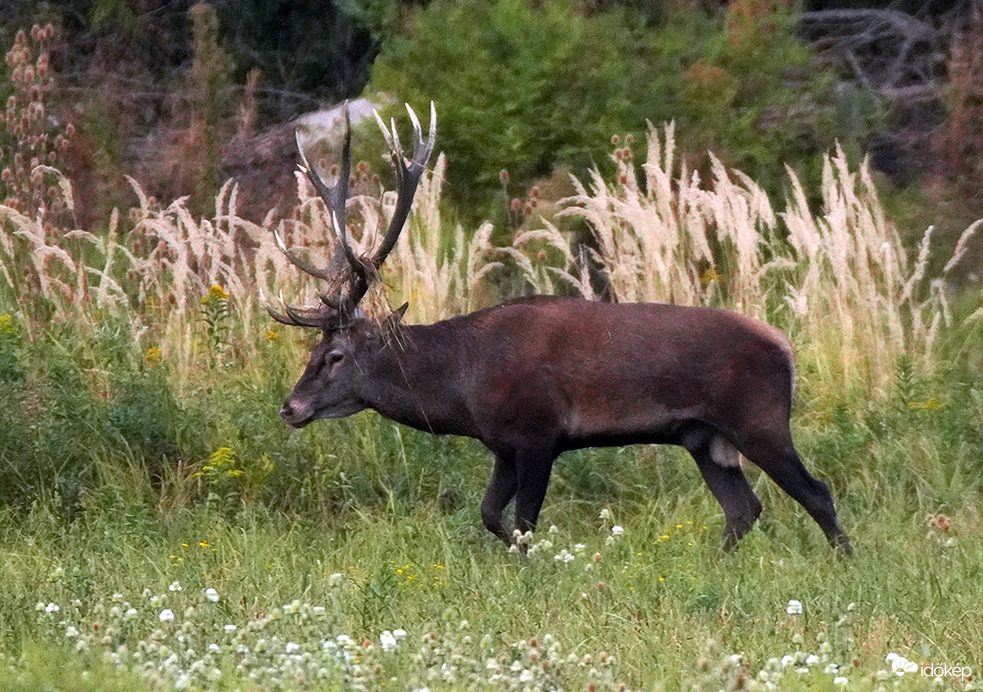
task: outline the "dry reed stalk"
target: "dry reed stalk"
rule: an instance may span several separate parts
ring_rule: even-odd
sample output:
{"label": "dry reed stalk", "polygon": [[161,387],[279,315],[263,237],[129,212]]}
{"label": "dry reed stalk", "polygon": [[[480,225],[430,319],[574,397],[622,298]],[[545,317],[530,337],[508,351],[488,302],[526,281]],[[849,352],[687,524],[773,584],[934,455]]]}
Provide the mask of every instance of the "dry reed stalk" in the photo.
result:
{"label": "dry reed stalk", "polygon": [[[381,317],[394,302],[410,301],[409,321],[429,322],[482,307],[494,297],[489,276],[510,264],[539,293],[570,292],[596,300],[590,266],[600,266],[618,300],[725,306],[776,322],[790,333],[808,372],[834,390],[883,391],[902,352],[914,355],[927,367],[932,365],[941,328],[952,322],[944,279],[964,255],[982,220],[967,228],[940,277],[927,276],[932,234],[929,228],[914,254],[905,249],[893,225],[887,220],[866,164],[853,171],[839,148],[824,161],[821,213],[812,212],[799,178],[790,170],[787,198],[780,214],[758,184],[712,157],[708,182],[677,164],[672,126],[661,133],[650,128],[647,161],[637,168],[628,154],[617,157],[614,183],[592,170],[587,184],[574,180],[576,194],[563,202],[562,216],[586,221],[595,247],[576,246],[575,239],[551,224],[516,235],[511,248],[492,245],[492,224],[482,224],[470,239],[459,225],[449,233],[439,207],[447,162],[441,155],[420,184],[409,226],[383,270],[383,282],[367,296],[367,311]],[[130,233],[120,235],[120,214],[114,211],[103,237],[77,230],[47,239],[40,223],[9,207],[0,207],[0,222],[13,232],[0,233],[0,277],[11,287],[20,268],[9,264],[17,248],[27,243],[43,294],[60,320],[88,319],[94,305],[101,315],[117,314],[128,320],[137,336],[149,331],[178,375],[190,382],[204,344],[195,341],[202,300],[212,285],[222,285],[235,312],[234,329],[243,337],[268,327],[260,307],[278,293],[317,299],[314,281],[291,265],[275,245],[272,230],[276,228],[287,243],[324,265],[333,254],[336,235],[322,202],[298,175],[298,203],[291,217],[278,220],[272,212],[258,225],[237,215],[237,186],[227,181],[217,196],[213,219],[195,218],[181,198],[160,209],[131,178],[138,205],[129,215]],[[382,190],[379,196],[361,195],[351,199],[350,233],[356,252],[366,253],[378,244],[394,210],[394,194]],[[66,199],[71,200],[71,184],[58,177]],[[245,349],[255,348],[256,339],[244,338]]]}
{"label": "dry reed stalk", "polygon": [[553,265],[523,270],[528,281],[539,292],[555,292],[571,286],[584,297],[593,298],[585,254],[591,254],[604,271],[614,296],[621,301],[650,301],[694,305],[720,305],[777,322],[788,330],[809,370],[833,388],[882,392],[890,381],[899,355],[913,354],[926,368],[933,366],[940,326],[952,322],[943,279],[956,265],[982,221],[965,230],[940,277],[926,277],[933,229],[928,229],[915,255],[908,251],[884,213],[866,161],[854,172],[840,148],[825,158],[821,190],[822,212],[813,214],[798,176],[789,169],[789,190],[784,210],[779,213],[759,185],[741,172],[726,169],[711,153],[711,178],[704,186],[695,173],[674,170],[674,131],[668,125],[662,138],[653,127],[649,132],[648,159],[642,166],[644,186],[629,156],[617,155],[615,182],[608,182],[595,168],[586,184],[574,178],[577,194],[565,200],[560,215],[582,220],[590,227],[594,248],[575,257],[572,242],[552,225],[516,236],[513,245],[536,257],[529,247],[567,243],[566,251],[552,255]]}

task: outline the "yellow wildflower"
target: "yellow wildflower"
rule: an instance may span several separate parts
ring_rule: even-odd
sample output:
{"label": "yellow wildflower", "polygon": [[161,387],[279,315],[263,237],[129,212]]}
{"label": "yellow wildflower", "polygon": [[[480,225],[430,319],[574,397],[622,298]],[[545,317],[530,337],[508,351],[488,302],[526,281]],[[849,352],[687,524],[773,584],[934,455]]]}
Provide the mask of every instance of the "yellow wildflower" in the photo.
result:
{"label": "yellow wildflower", "polygon": [[266,340],[273,342],[279,338],[279,333],[272,329],[266,329],[265,336]]}
{"label": "yellow wildflower", "polygon": [[161,362],[162,354],[161,348],[157,347],[150,347],[145,354],[144,359],[148,367],[153,367]]}
{"label": "yellow wildflower", "polygon": [[722,275],[717,272],[713,267],[709,267],[700,277],[700,281],[703,286],[707,286],[711,283],[722,280]]}
{"label": "yellow wildflower", "polygon": [[12,325],[13,318],[11,314],[4,314],[0,316],[0,334],[10,335],[13,334],[13,323]]}
{"label": "yellow wildflower", "polygon": [[229,297],[229,293],[220,285],[215,284],[210,287],[209,292],[210,296],[215,299],[220,300],[227,300]]}

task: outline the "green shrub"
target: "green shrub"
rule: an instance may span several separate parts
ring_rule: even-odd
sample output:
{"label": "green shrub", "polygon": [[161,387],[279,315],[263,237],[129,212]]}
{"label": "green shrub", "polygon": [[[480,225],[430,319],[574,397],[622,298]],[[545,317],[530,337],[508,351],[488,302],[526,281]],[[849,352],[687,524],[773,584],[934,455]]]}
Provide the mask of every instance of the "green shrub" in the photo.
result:
{"label": "green shrub", "polygon": [[638,14],[619,8],[588,15],[566,0],[531,3],[520,0],[436,0],[414,14],[404,34],[387,42],[375,64],[369,92],[386,92],[421,107],[432,98],[440,115],[439,144],[451,160],[449,194],[473,217],[502,215],[500,170],[508,170],[514,187],[523,189],[558,165],[580,168],[596,161],[608,166],[610,137],[617,133],[644,133],[647,122],[678,121],[683,153],[699,166],[709,148],[727,164],[741,168],[773,192],[779,192],[785,180],[785,162],[806,173],[809,184],[818,179],[822,154],[838,136],[850,139],[863,136],[853,121],[840,121],[829,78],[810,64],[808,52],[795,35],[796,12],[785,5],[746,0],[720,14],[682,13],[668,16],[660,26],[638,21]]}
{"label": "green shrub", "polygon": [[586,166],[593,158],[602,158],[611,134],[627,127],[643,129],[645,116],[663,120],[670,112],[656,105],[662,93],[656,77],[647,85],[644,56],[623,12],[607,12],[588,18],[575,13],[572,3],[553,1],[536,5],[520,0],[437,0],[415,14],[405,35],[388,42],[374,65],[370,89],[392,93],[400,99],[419,105],[434,99],[440,117],[439,146],[453,161],[451,194],[477,217],[486,212],[495,191],[500,188],[499,171],[505,168],[520,185],[548,173],[558,161]]}

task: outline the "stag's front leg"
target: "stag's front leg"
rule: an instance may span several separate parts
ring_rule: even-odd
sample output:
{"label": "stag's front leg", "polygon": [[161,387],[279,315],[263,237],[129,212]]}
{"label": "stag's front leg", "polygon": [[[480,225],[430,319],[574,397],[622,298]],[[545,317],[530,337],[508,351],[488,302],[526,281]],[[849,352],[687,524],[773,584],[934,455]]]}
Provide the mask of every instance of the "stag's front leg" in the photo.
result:
{"label": "stag's front leg", "polygon": [[518,478],[516,472],[515,454],[509,452],[497,452],[492,477],[481,504],[481,512],[484,525],[488,530],[507,543],[512,543],[512,537],[504,522],[503,511],[515,494],[518,484]]}
{"label": "stag's front leg", "polygon": [[516,529],[523,534],[535,528],[546,493],[552,466],[555,456],[551,453],[535,449],[516,452],[516,467],[518,482],[515,511],[516,519]]}

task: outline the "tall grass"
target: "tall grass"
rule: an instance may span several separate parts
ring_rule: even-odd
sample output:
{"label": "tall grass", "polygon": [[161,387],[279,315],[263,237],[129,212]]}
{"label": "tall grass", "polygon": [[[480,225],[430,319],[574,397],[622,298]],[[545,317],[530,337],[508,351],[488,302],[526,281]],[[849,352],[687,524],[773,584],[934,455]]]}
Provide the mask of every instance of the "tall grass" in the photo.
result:
{"label": "tall grass", "polygon": [[569,238],[553,225],[520,234],[514,241],[517,248],[544,244],[559,250],[554,266],[526,273],[530,281],[541,293],[572,289],[592,299],[596,290],[588,278],[590,261],[602,268],[611,293],[620,301],[650,301],[727,307],[771,321],[787,329],[807,370],[828,389],[884,393],[900,355],[909,353],[928,371],[934,365],[941,328],[953,325],[946,278],[958,264],[981,223],[976,222],[963,233],[939,276],[928,276],[932,228],[927,229],[916,252],[908,251],[880,202],[868,163],[852,170],[841,148],[825,157],[817,213],[794,170],[788,169],[789,190],[783,206],[776,205],[754,181],[739,171],[726,169],[711,153],[709,181],[676,162],[673,126],[663,132],[650,128],[646,161],[637,168],[630,146],[615,151],[616,174],[610,182],[595,168],[586,183],[574,178],[577,192],[557,215],[581,222],[589,228],[591,241],[580,253],[574,253]]}
{"label": "tall grass", "polygon": [[[276,327],[261,309],[281,294],[291,302],[317,301],[316,285],[285,258],[274,243],[274,231],[313,262],[325,265],[333,253],[335,235],[323,204],[299,175],[296,206],[290,213],[253,222],[239,216],[235,183],[223,185],[210,219],[190,214],[183,198],[161,206],[131,180],[137,205],[127,213],[113,212],[102,230],[46,229],[42,218],[0,205],[0,366],[8,429],[19,431],[2,443],[11,495],[27,502],[46,477],[75,479],[53,491],[75,502],[106,458],[147,463],[158,476],[176,463],[175,495],[185,499],[217,489],[244,502],[272,498],[281,507],[316,506],[322,510],[351,505],[350,498],[415,497],[441,483],[440,474],[421,473],[410,483],[388,463],[406,459],[407,441],[374,424],[342,423],[329,443],[286,437],[274,409],[302,363],[312,335]],[[379,318],[393,305],[409,301],[408,321],[427,322],[490,305],[519,280],[538,292],[576,293],[591,299],[605,283],[614,298],[729,307],[774,322],[788,331],[799,355],[800,380],[811,398],[826,402],[890,400],[902,364],[908,380],[929,383],[946,339],[965,338],[954,326],[962,312],[979,312],[979,295],[963,296],[959,312],[951,309],[947,279],[974,238],[979,222],[967,229],[938,276],[929,276],[931,228],[915,252],[905,248],[880,203],[867,165],[853,171],[840,150],[827,157],[818,213],[810,210],[810,197],[790,170],[788,199],[779,207],[746,175],[726,169],[713,157],[707,182],[677,162],[672,127],[649,131],[646,162],[637,166],[630,146],[615,151],[616,172],[610,181],[596,170],[563,202],[558,221],[518,233],[509,245],[495,245],[487,222],[472,234],[448,219],[442,201],[445,158],[423,177],[410,221],[365,306]],[[377,245],[394,211],[394,194],[364,177],[350,200],[351,239],[360,253]],[[346,461],[377,458],[380,447],[387,462],[372,467],[370,483],[359,485],[346,470]],[[40,287],[37,293],[14,280],[19,256],[28,256]],[[904,405],[949,400],[937,386],[926,385]],[[37,172],[56,177],[67,208],[72,206],[72,184],[53,168]],[[83,430],[98,431],[99,445],[78,445]],[[474,475],[463,463],[453,467],[459,485]],[[212,456],[227,447],[229,454],[216,464]],[[45,463],[29,458],[32,447]]]}
{"label": "tall grass", "polygon": [[[573,292],[595,299],[590,264],[599,266],[612,295],[620,301],[656,301],[727,307],[772,321],[789,331],[808,376],[830,390],[883,394],[900,354],[910,354],[927,372],[937,356],[941,330],[953,324],[947,281],[981,224],[967,228],[939,275],[928,276],[932,231],[929,227],[916,251],[907,250],[885,212],[866,162],[854,171],[840,149],[825,158],[822,189],[809,193],[790,169],[788,195],[780,206],[746,175],[726,168],[711,155],[708,181],[677,161],[673,127],[662,132],[650,128],[646,161],[637,167],[630,146],[615,151],[616,174],[608,181],[596,168],[585,182],[574,180],[577,194],[561,202],[560,219],[588,227],[591,239],[586,245],[552,223],[518,234],[510,246],[493,246],[490,223],[470,234],[443,219],[441,200],[446,161],[442,156],[421,184],[409,225],[384,272],[384,285],[370,305],[410,302],[409,320],[430,321],[475,309],[497,300],[500,275],[520,273],[537,292]],[[217,195],[214,218],[194,218],[182,198],[161,207],[131,181],[138,203],[125,218],[115,211],[100,234],[72,228],[57,234],[45,233],[40,221],[11,207],[0,207],[0,273],[7,285],[4,293],[24,311],[25,302],[43,300],[53,320],[82,323],[114,314],[128,321],[135,338],[151,339],[178,375],[188,375],[205,345],[195,338],[203,300],[212,285],[222,286],[235,313],[235,330],[245,352],[268,325],[260,307],[282,292],[292,301],[315,295],[314,286],[283,257],[273,241],[273,229],[316,262],[327,263],[335,239],[322,203],[298,176],[298,202],[293,213],[282,219],[271,213],[258,224],[238,215],[236,185],[230,180]],[[378,243],[395,206],[394,193],[380,190],[353,196],[353,243],[363,252]],[[16,282],[18,247],[25,246],[41,285],[38,297]],[[72,206],[71,184],[54,169],[42,167],[36,173],[57,176],[68,209]]]}
{"label": "tall grass", "polygon": [[[289,432],[275,413],[314,336],[274,327],[261,310],[280,293],[293,302],[316,299],[316,287],[277,250],[272,230],[316,263],[328,263],[335,237],[322,204],[299,177],[296,209],[256,222],[239,217],[234,183],[223,186],[210,219],[193,216],[182,199],[160,206],[132,182],[138,205],[128,213],[114,212],[101,231],[48,230],[32,214],[0,206],[0,421],[0,578],[0,688],[40,687],[242,689],[260,684],[280,689],[463,689],[653,689],[894,689],[888,653],[919,661],[975,665],[983,635],[968,609],[979,575],[983,388],[978,375],[933,376],[959,319],[946,282],[979,225],[967,229],[938,276],[929,276],[931,234],[909,252],[884,214],[866,167],[851,171],[840,151],[828,158],[818,214],[793,173],[788,198],[780,208],[748,178],[713,161],[706,183],[676,162],[671,129],[650,134],[647,163],[635,166],[630,149],[620,148],[612,181],[595,171],[564,204],[560,219],[495,246],[490,223],[471,234],[449,220],[442,203],[443,157],[421,183],[412,217],[367,306],[380,317],[390,304],[410,301],[410,321],[435,320],[488,305],[519,279],[535,289],[593,296],[606,282],[615,298],[726,306],[773,321],[791,332],[809,390],[837,403],[796,415],[797,447],[834,490],[841,517],[859,547],[856,562],[833,562],[812,520],[753,467],[747,472],[768,511],[733,556],[716,553],[722,520],[695,467],[672,450],[642,446],[565,454],[556,467],[545,514],[533,557],[517,563],[481,528],[476,512],[490,457],[475,441],[428,436],[367,415]],[[362,253],[377,244],[395,205],[392,192],[361,185],[351,201],[352,240]],[[42,279],[37,293],[14,282],[23,255]],[[915,677],[905,689],[935,689],[931,681]],[[966,295],[964,312],[979,310],[979,295]],[[942,687],[971,690],[972,684],[953,678]],[[59,175],[61,193],[71,206],[71,185]]]}

